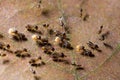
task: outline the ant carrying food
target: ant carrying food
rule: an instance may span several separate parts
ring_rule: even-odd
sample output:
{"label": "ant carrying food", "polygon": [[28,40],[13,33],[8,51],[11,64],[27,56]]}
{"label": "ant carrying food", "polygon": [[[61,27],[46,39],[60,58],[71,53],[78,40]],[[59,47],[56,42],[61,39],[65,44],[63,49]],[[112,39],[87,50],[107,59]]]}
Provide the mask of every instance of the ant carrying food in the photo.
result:
{"label": "ant carrying food", "polygon": [[12,36],[13,40],[18,41],[27,41],[27,40],[26,36],[22,33],[20,33],[14,28],[10,28],[8,32],[11,36]]}

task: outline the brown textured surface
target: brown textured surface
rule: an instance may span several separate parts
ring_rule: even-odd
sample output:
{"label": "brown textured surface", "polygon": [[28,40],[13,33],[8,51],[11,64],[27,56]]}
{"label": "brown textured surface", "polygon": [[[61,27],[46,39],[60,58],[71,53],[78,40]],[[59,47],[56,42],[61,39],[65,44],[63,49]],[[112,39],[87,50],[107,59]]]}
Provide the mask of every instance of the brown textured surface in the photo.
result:
{"label": "brown textured surface", "polygon": [[[112,54],[113,51],[108,49],[103,46],[101,41],[98,40],[99,36],[100,35],[96,34],[98,30],[101,25],[104,25],[103,31],[107,31],[107,30],[111,31],[109,36],[105,42],[108,42],[115,48],[120,41],[120,22],[119,24],[120,18],[120,1],[118,0],[65,0],[61,0],[61,4],[64,11],[67,17],[67,21],[70,28],[71,32],[70,36],[72,44],[74,47],[78,44],[87,46],[86,44],[89,40],[94,42],[98,44],[103,51],[102,53],[97,53],[99,52],[94,51],[94,53],[96,57],[92,58],[84,57],[74,51],[73,52],[66,50],[60,50],[65,52],[65,54],[69,56],[68,59],[73,61],[73,59],[78,63],[84,66],[86,70],[80,71],[78,73],[79,78],[95,68],[105,60],[108,56]],[[25,26],[28,24],[37,24],[45,22],[48,22],[55,29],[61,29],[58,22],[58,19],[61,15],[60,11],[58,8],[58,4],[57,0],[43,0],[43,6],[50,9],[49,17],[45,17],[41,15],[41,11],[42,10],[37,7],[38,3],[38,0],[0,0],[0,32],[6,37],[2,39],[0,39],[1,42],[5,42],[11,44],[13,50],[17,49],[26,48],[30,51],[33,56],[35,56],[42,55],[42,56],[45,61],[49,60],[49,56],[43,54],[39,48],[35,45],[31,38],[31,33],[25,31]],[[30,69],[30,67],[28,63],[29,59],[21,59],[17,58],[13,55],[8,53],[7,57],[4,57],[10,59],[10,63],[5,65],[2,64],[3,58],[0,57],[0,80],[33,80],[33,76],[29,69]],[[55,63],[50,60],[46,65],[36,69],[37,70],[37,74],[41,76],[41,80],[74,80],[75,78],[74,72],[72,67],[67,65]],[[120,80],[120,53],[116,55],[111,59],[111,60],[104,65],[98,70],[94,73],[90,74],[83,79],[86,80]],[[26,42],[15,42],[10,39],[8,34],[7,32],[10,27],[15,27],[21,32],[27,35],[27,36],[29,40]],[[83,21],[80,17],[80,12],[79,14],[80,7],[82,7],[84,11],[83,10],[84,14],[88,13],[90,16],[87,21]],[[8,52],[4,52],[0,50],[2,54],[3,53],[7,53]],[[40,25],[38,26],[43,30]],[[50,41],[53,41],[54,37],[53,39]],[[75,59],[73,57],[74,55]]]}

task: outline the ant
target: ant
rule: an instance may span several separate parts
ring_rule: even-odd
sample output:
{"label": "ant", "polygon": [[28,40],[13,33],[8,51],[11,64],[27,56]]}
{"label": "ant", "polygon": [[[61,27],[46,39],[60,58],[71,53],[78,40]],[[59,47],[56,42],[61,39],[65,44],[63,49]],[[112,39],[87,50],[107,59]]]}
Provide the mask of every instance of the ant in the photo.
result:
{"label": "ant", "polygon": [[96,50],[99,52],[101,52],[101,50],[100,50],[98,45],[93,43],[90,41],[86,44],[91,48],[91,49]]}
{"label": "ant", "polygon": [[13,53],[12,49],[11,51],[10,49],[10,45],[8,44],[6,44],[2,42],[0,42],[0,49],[1,49],[8,52]]}
{"label": "ant", "polygon": [[103,33],[100,38],[99,40],[103,41],[104,40],[107,38],[110,33],[108,30],[107,32]]}
{"label": "ant", "polygon": [[43,58],[39,57],[35,59],[32,59],[29,61],[30,65],[34,67],[38,67],[46,64],[44,63],[46,62],[42,61],[42,59]]}
{"label": "ant", "polygon": [[88,16],[90,15],[86,14],[83,19],[83,21],[88,21],[86,20],[90,17]]}
{"label": "ant", "polygon": [[38,26],[29,25],[29,24],[25,27],[27,30],[28,31],[34,33],[42,34],[42,32],[38,30]]}
{"label": "ant", "polygon": [[10,28],[8,32],[11,36],[12,36],[13,40],[18,41],[27,41],[27,40],[26,36],[22,33],[20,33],[14,28]]}
{"label": "ant", "polygon": [[76,70],[84,70],[84,68],[82,66],[75,63],[70,64],[75,67]]}
{"label": "ant", "polygon": [[10,62],[10,60],[9,60],[3,60],[3,62],[1,63],[6,64]]}
{"label": "ant", "polygon": [[49,43],[47,38],[41,38],[41,36],[35,35],[33,35],[32,38],[36,43],[37,45],[42,47],[45,46],[51,46],[51,43]]}
{"label": "ant", "polygon": [[100,28],[98,32],[98,34],[102,33],[103,26],[104,25],[100,26]]}
{"label": "ant", "polygon": [[95,56],[90,50],[86,49],[84,49],[84,51],[80,54],[84,56],[95,57]]}
{"label": "ant", "polygon": [[59,45],[60,47],[70,49],[68,50],[73,50],[73,48],[69,42],[65,40],[59,43]]}
{"label": "ant", "polygon": [[43,27],[48,28],[49,26],[49,24],[45,23],[44,22]]}
{"label": "ant", "polygon": [[104,42],[103,45],[108,48],[111,49],[113,49],[113,47],[109,44]]}
{"label": "ant", "polygon": [[26,57],[31,57],[31,56],[28,52],[26,48],[22,49],[24,50],[18,50],[13,53],[15,53],[17,57],[25,58]]}

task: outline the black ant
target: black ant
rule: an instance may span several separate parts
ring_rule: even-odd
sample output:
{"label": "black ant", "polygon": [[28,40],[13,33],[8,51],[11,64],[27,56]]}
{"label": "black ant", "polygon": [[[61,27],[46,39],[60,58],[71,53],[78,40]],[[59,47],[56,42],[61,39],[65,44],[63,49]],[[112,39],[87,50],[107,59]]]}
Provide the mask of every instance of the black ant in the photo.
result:
{"label": "black ant", "polygon": [[88,16],[90,15],[86,14],[83,19],[83,21],[88,21],[86,20],[90,17]]}
{"label": "black ant", "polygon": [[100,26],[100,28],[98,32],[98,34],[102,33],[103,26],[104,25]]}
{"label": "black ant", "polygon": [[42,47],[45,46],[51,46],[51,43],[49,43],[47,38],[41,38],[41,36],[35,35],[33,35],[32,38],[36,43],[37,45]]}
{"label": "black ant", "polygon": [[73,48],[69,42],[65,40],[59,43],[59,45],[60,47],[70,49],[68,50],[73,50]]}
{"label": "black ant", "polygon": [[95,57],[95,56],[90,50],[86,49],[80,54],[84,56]]}
{"label": "black ant", "polygon": [[107,38],[110,33],[108,30],[107,32],[103,33],[100,38],[99,40],[103,41],[104,40]]}
{"label": "black ant", "polygon": [[103,42],[103,45],[108,48],[110,49],[114,49],[113,48],[110,44]]}
{"label": "black ant", "polygon": [[23,50],[18,50],[13,53],[15,53],[17,57],[23,58],[27,57],[31,57],[31,56],[25,47]]}
{"label": "black ant", "polygon": [[46,62],[42,61],[42,59],[43,58],[39,57],[35,59],[32,59],[29,61],[30,65],[34,67],[38,67],[46,64],[44,63]]}
{"label": "black ant", "polygon": [[82,66],[75,63],[70,64],[75,67],[76,70],[84,70],[84,68]]}
{"label": "black ant", "polygon": [[53,29],[49,29],[48,32],[51,36],[52,35],[54,34],[54,30]]}
{"label": "black ant", "polygon": [[42,33],[39,29],[38,31],[38,26],[29,25],[29,24],[24,28],[28,29],[26,30],[33,33],[43,34]]}
{"label": "black ant", "polygon": [[8,32],[11,36],[12,36],[13,40],[18,41],[27,41],[27,40],[26,36],[22,33],[20,33],[14,28],[10,28]]}
{"label": "black ant", "polygon": [[3,60],[3,62],[1,63],[6,64],[10,62],[10,60],[9,60]]}
{"label": "black ant", "polygon": [[90,48],[94,50],[97,50],[98,52],[102,52],[102,50],[100,50],[98,45],[93,43],[90,41],[87,43]]}
{"label": "black ant", "polygon": [[48,28],[49,26],[49,24],[45,23],[44,22],[43,27]]}

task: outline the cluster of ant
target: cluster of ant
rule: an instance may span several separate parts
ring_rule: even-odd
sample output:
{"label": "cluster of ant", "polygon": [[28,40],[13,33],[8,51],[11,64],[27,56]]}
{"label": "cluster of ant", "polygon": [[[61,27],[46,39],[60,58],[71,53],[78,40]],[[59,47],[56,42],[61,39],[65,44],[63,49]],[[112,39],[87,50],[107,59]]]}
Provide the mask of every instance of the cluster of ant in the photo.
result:
{"label": "cluster of ant", "polygon": [[[95,57],[95,56],[92,52],[91,50],[87,49],[86,50],[84,46],[77,45],[76,47],[76,51],[81,53],[82,55],[91,57]],[[95,50],[99,52],[103,52],[102,51],[97,44],[93,43],[94,42],[89,41],[87,44],[90,49]],[[98,32],[99,33],[97,34],[101,34],[100,36],[99,40],[103,41],[108,37],[109,33],[109,31],[106,32],[102,34],[100,33],[102,33],[103,26],[100,26],[100,28]],[[113,49],[113,47],[107,43],[103,42],[103,45],[108,48],[111,49]]]}
{"label": "cluster of ant", "polygon": [[[38,26],[34,25],[36,26],[28,24],[29,25],[25,26],[26,30],[29,32],[33,33],[32,37],[31,37],[33,41],[35,41],[36,44],[42,49],[44,53],[50,56],[54,62],[61,62],[67,64],[73,65],[76,69],[77,70],[84,70],[84,68],[80,65],[73,63],[75,64],[70,63],[67,59],[66,61],[67,54],[66,56],[63,52],[59,53],[55,50],[54,45],[49,42],[49,39],[42,36],[42,32],[38,29]],[[51,35],[55,34],[55,38],[54,40],[55,44],[59,46],[60,48],[69,49],[67,50],[72,50],[74,49],[71,44],[70,41],[70,40],[67,35],[67,30],[65,22],[63,20],[65,19],[62,17],[58,20],[60,20],[60,23],[64,30],[64,32],[56,31],[55,31],[51,29],[49,29],[48,33]],[[14,51],[10,50],[10,45],[8,44],[0,43],[0,49],[13,53],[18,57],[21,58],[31,57],[30,52],[25,48],[22,50],[18,50]],[[18,41],[26,41],[28,40],[26,36],[22,33],[18,32],[15,28],[10,28],[8,32],[11,36],[13,40]],[[76,47],[76,51],[80,53],[84,56],[95,57],[95,56],[92,52],[91,50],[87,49],[83,46],[77,45]],[[41,57],[37,57],[39,58],[31,59],[29,62],[29,64],[33,67],[38,67],[44,65],[45,65],[45,63],[42,59]],[[90,49],[95,50],[99,52],[103,52],[102,51],[97,44],[93,43],[94,42],[89,41],[87,44]],[[101,35],[99,40],[105,40],[109,33],[110,32],[106,32]],[[108,47],[112,49],[112,47],[106,43],[102,43],[107,47]],[[102,30],[103,26],[101,26],[99,31],[98,34],[101,34],[102,32]],[[43,24],[43,27],[48,28],[49,26],[49,24]],[[35,71],[34,72],[35,74]]]}

